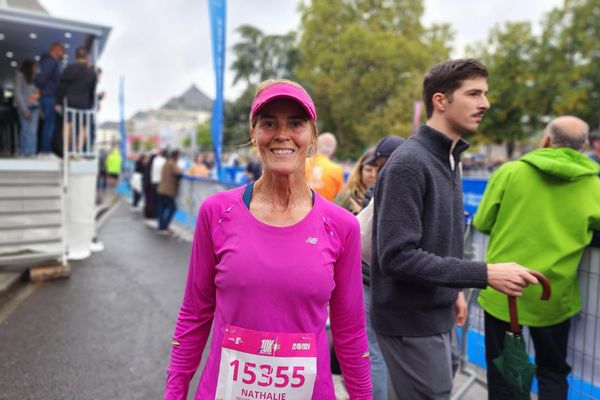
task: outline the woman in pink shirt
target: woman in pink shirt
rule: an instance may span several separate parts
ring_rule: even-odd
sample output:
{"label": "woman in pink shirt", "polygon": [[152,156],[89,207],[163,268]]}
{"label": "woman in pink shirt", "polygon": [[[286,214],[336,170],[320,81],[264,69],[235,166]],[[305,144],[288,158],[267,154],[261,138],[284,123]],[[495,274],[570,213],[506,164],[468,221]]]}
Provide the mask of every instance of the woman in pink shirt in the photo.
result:
{"label": "woman in pink shirt", "polygon": [[315,107],[308,93],[297,83],[286,80],[270,80],[259,84],[250,112],[250,136],[264,163],[263,176],[252,184],[211,196],[200,207],[191,255],[186,289],[175,329],[165,395],[165,400],[186,399],[189,383],[197,369],[212,326],[212,336],[209,353],[194,399],[243,400],[247,399],[302,400],[306,399],[335,400],[330,368],[326,322],[329,311],[333,341],[342,369],[345,383],[351,399],[372,399],[363,301],[359,226],[356,217],[311,191],[305,179],[305,160],[314,150],[317,136]]}

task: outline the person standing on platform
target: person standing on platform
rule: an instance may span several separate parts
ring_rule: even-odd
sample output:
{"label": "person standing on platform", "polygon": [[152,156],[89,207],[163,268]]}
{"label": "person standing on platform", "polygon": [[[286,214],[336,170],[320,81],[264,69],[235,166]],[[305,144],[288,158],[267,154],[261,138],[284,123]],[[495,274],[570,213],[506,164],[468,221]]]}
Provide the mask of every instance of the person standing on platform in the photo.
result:
{"label": "person standing on platform", "polygon": [[[87,49],[83,47],[78,47],[75,53],[76,59],[75,63],[69,64],[62,73],[56,95],[56,108],[59,112],[65,104],[63,104],[66,100],[66,106],[73,109],[84,111],[92,110],[94,106],[97,77],[95,68],[91,66]],[[75,143],[75,148],[71,151],[84,152],[92,152],[92,141],[88,136],[89,128],[93,123],[87,115],[83,114],[74,121],[69,120],[74,116],[69,115],[66,126],[66,132],[63,132],[63,138],[71,147],[71,143]],[[75,125],[75,138],[71,138],[73,122]]]}
{"label": "person standing on platform", "polygon": [[210,196],[200,206],[191,254],[187,284],[175,331],[164,399],[186,399],[190,381],[197,369],[212,327],[208,355],[195,397],[199,399],[270,398],[319,400],[336,398],[330,368],[326,322],[329,311],[333,341],[342,369],[350,399],[372,400],[360,267],[360,233],[357,219],[345,210],[311,190],[305,178],[305,161],[317,140],[317,114],[312,99],[299,84],[286,80],[271,80],[259,84],[250,112],[250,138],[260,153],[264,164],[262,176],[255,182]]}
{"label": "person standing on platform", "polygon": [[19,70],[16,75],[14,98],[14,104],[18,112],[20,128],[19,147],[19,154],[26,157],[35,155],[37,150],[37,133],[40,109],[39,100],[39,91],[33,83],[36,67],[34,60],[27,59],[22,62]]}
{"label": "person standing on platform", "polygon": [[477,129],[489,104],[487,97],[487,69],[476,59],[460,59],[445,62],[436,66],[427,73],[423,85],[423,98],[427,112],[427,124],[419,127],[415,134],[394,151],[381,171],[375,187],[374,200],[371,282],[371,320],[397,396],[403,399],[449,399],[453,384],[452,337],[455,324],[461,324],[466,316],[467,306],[460,289],[471,287],[484,288],[488,285],[508,294],[518,296],[526,285],[537,283],[537,279],[524,268],[514,263],[488,264],[463,260],[463,236],[464,214],[460,165],[460,155],[469,145],[461,136]]}
{"label": "person standing on platform", "polygon": [[317,145],[317,155],[307,160],[306,171],[306,178],[311,188],[329,201],[333,201],[344,185],[344,179],[342,166],[332,161],[331,158],[335,152],[337,145],[337,141],[335,137],[332,133],[324,133],[318,136]]}
{"label": "person standing on platform", "polygon": [[[589,128],[585,122],[573,116],[562,116],[551,121],[545,129],[540,148],[523,156],[518,160],[503,165],[491,176],[474,218],[474,227],[490,236],[485,261],[492,263],[510,259],[543,273],[552,284],[552,295],[548,301],[540,301],[540,287],[526,288],[517,303],[519,322],[528,327],[535,349],[536,374],[540,399],[566,399],[568,394],[567,377],[571,370],[566,359],[571,317],[581,311],[579,287],[577,277],[578,267],[585,248],[590,244],[594,230],[600,230],[600,181],[597,176],[600,171],[599,165],[581,153],[586,143]],[[478,300],[485,313],[485,340],[489,399],[513,399],[512,391],[492,361],[503,353],[505,332],[510,328],[506,296],[490,287],[480,293]]]}
{"label": "person standing on platform", "polygon": [[42,132],[40,151],[42,153],[51,153],[51,139],[54,132],[55,122],[56,117],[55,114],[56,94],[59,84],[61,73],[61,62],[64,56],[65,52],[63,45],[57,42],[53,42],[49,48],[49,52],[43,55],[40,60],[39,73],[35,76],[34,81],[40,92],[40,98],[41,112],[43,113],[44,121]]}

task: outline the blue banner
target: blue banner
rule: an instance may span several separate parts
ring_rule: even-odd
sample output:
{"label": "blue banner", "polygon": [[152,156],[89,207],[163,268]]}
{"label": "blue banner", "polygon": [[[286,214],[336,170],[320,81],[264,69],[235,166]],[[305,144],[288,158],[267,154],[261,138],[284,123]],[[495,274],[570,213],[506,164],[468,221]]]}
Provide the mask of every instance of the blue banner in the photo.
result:
{"label": "blue banner", "polygon": [[210,12],[213,62],[216,82],[216,93],[212,111],[211,124],[211,136],[215,158],[218,177],[221,178],[221,166],[222,148],[223,126],[224,100],[223,95],[223,85],[225,62],[226,28],[226,0],[208,0]]}
{"label": "blue banner", "polygon": [[120,131],[120,141],[121,139],[120,148],[121,156],[123,161],[122,166],[126,164],[124,162],[127,158],[126,151],[127,147],[126,128],[125,120],[124,101],[124,78],[125,77],[121,76],[119,82],[119,99],[120,119],[119,123]]}
{"label": "blue banner", "polygon": [[474,215],[480,202],[488,182],[488,178],[463,177],[462,183],[463,193],[463,198],[465,213],[466,211],[471,219]]}

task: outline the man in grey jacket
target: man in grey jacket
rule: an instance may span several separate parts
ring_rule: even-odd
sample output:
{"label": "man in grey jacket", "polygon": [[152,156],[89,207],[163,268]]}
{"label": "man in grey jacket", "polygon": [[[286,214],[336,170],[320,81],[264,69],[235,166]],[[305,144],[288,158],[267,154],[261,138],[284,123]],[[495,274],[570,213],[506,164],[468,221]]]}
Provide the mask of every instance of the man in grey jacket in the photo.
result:
{"label": "man in grey jacket", "polygon": [[464,320],[467,306],[459,292],[460,288],[490,286],[504,293],[519,296],[527,285],[537,283],[537,279],[524,268],[514,263],[488,264],[463,260],[463,232],[464,216],[460,167],[460,155],[469,146],[461,135],[476,131],[489,104],[487,97],[487,69],[479,61],[472,59],[446,61],[434,67],[424,78],[423,96],[427,112],[427,124],[420,127],[414,135],[394,152],[381,172],[375,187],[371,282],[372,292],[371,315],[373,325],[397,395],[399,399],[448,399],[452,388],[451,333],[455,323]]}

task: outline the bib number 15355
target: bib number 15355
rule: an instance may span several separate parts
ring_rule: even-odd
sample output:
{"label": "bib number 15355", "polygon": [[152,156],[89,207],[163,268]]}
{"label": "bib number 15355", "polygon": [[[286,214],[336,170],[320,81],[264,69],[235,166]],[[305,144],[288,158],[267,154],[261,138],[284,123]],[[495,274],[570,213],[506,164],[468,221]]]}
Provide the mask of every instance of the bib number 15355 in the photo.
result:
{"label": "bib number 15355", "polygon": [[256,399],[279,400],[302,400],[311,399],[316,375],[316,345],[314,335],[310,334],[296,334],[260,332],[236,327],[228,326],[225,332],[222,349],[216,396],[216,400],[239,400]]}
{"label": "bib number 15355", "polygon": [[[296,366],[278,365],[275,372],[273,366],[269,364],[265,364],[257,365],[251,362],[243,362],[243,376],[240,380],[245,384],[251,385],[255,383],[259,386],[266,387],[284,388],[289,386],[292,388],[298,388],[303,386],[306,381],[304,374],[306,368],[303,366]],[[240,371],[240,360],[236,359],[229,363],[233,370],[233,380],[238,382]]]}

